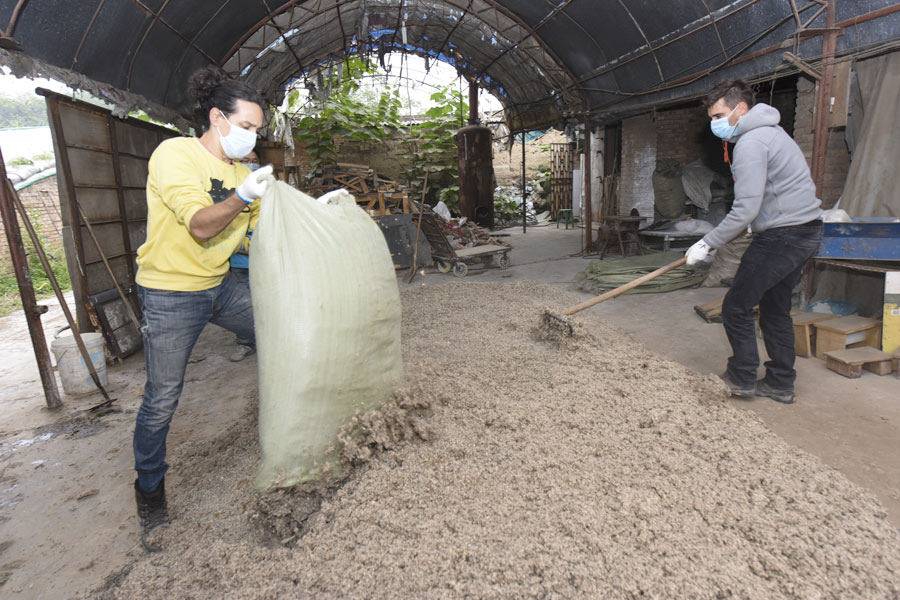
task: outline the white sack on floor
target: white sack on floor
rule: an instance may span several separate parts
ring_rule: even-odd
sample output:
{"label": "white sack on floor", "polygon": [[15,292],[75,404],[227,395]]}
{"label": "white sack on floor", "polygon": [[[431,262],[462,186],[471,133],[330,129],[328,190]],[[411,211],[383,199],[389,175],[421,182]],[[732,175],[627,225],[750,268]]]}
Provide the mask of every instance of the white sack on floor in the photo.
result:
{"label": "white sack on floor", "polygon": [[385,402],[403,381],[400,335],[401,311],[394,267],[388,246],[379,228],[346,191],[329,194],[326,204],[275,180],[261,202],[261,212],[250,253],[250,273],[259,367],[259,429],[261,458],[255,481],[258,490],[286,487],[321,476],[337,468],[337,433],[356,412],[364,412]]}

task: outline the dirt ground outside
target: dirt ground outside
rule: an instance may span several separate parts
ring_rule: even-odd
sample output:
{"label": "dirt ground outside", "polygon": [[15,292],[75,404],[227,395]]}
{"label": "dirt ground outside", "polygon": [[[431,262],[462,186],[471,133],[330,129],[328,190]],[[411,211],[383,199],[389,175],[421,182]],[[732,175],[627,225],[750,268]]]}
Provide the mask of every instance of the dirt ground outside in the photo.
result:
{"label": "dirt ground outside", "polygon": [[[896,597],[900,592],[900,534],[873,496],[812,455],[782,441],[756,415],[727,403],[723,385],[644,347],[612,324],[586,315],[577,339],[558,345],[535,336],[540,309],[569,305],[581,297],[543,284],[468,282],[404,290],[403,336],[408,383],[397,405],[366,421],[364,444],[354,450],[358,466],[342,485],[319,496],[288,493],[261,503],[249,486],[256,460],[255,359],[229,364],[232,335],[209,326],[192,356],[186,387],[170,436],[170,505],[175,521],[162,535],[166,551],[149,557],[139,549],[131,486],[131,430],[143,383],[143,364],[138,355],[110,372],[119,411],[96,417],[83,412],[97,397],[66,401],[65,414],[34,413],[35,381],[22,381],[0,395],[6,420],[0,447],[0,569],[7,577],[0,590],[13,598],[314,597],[661,597]],[[13,365],[28,348],[27,332],[11,317],[0,321],[3,364]],[[6,369],[3,381],[22,379]],[[51,329],[58,309],[44,323]]]}

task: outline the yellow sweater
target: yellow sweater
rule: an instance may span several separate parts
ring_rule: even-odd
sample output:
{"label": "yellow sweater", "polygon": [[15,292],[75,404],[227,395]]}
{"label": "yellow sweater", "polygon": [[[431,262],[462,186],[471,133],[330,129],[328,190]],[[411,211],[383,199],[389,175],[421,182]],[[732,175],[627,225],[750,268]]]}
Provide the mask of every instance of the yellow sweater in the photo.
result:
{"label": "yellow sweater", "polygon": [[212,288],[220,283],[229,269],[229,258],[239,246],[247,231],[255,226],[259,216],[259,203],[255,202],[242,212],[219,234],[206,242],[194,238],[189,229],[190,222],[196,211],[228,198],[251,171],[241,163],[230,165],[216,158],[204,148],[197,138],[170,138],[160,144],[151,156],[146,190],[148,209],[146,242],[137,250],[138,271],[135,279],[139,285],[149,288],[179,291],[198,291]]}

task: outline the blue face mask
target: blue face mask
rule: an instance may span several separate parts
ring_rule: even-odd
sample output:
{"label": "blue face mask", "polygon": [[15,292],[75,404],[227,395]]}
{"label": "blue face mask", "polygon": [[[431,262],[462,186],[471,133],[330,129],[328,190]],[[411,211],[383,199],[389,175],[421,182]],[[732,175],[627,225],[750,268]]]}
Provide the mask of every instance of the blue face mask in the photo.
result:
{"label": "blue face mask", "polygon": [[737,107],[736,105],[727,116],[717,119],[712,120],[710,123],[710,127],[713,134],[722,139],[729,139],[734,136],[737,128],[737,124],[731,126],[728,119]]}

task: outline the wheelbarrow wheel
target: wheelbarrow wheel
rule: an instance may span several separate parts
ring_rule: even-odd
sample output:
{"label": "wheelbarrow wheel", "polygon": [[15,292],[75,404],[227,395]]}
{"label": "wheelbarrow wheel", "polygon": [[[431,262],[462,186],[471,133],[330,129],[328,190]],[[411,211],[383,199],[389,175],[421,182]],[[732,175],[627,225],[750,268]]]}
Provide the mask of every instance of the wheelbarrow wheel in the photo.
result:
{"label": "wheelbarrow wheel", "polygon": [[509,267],[510,262],[509,258],[507,254],[502,254],[499,260],[499,266],[501,269],[505,269]]}
{"label": "wheelbarrow wheel", "polygon": [[468,272],[468,266],[463,262],[457,262],[454,267],[454,275],[461,278],[466,276]]}
{"label": "wheelbarrow wheel", "polygon": [[436,259],[435,262],[436,269],[441,273],[446,273],[450,272],[453,266],[452,263],[438,259]]}

